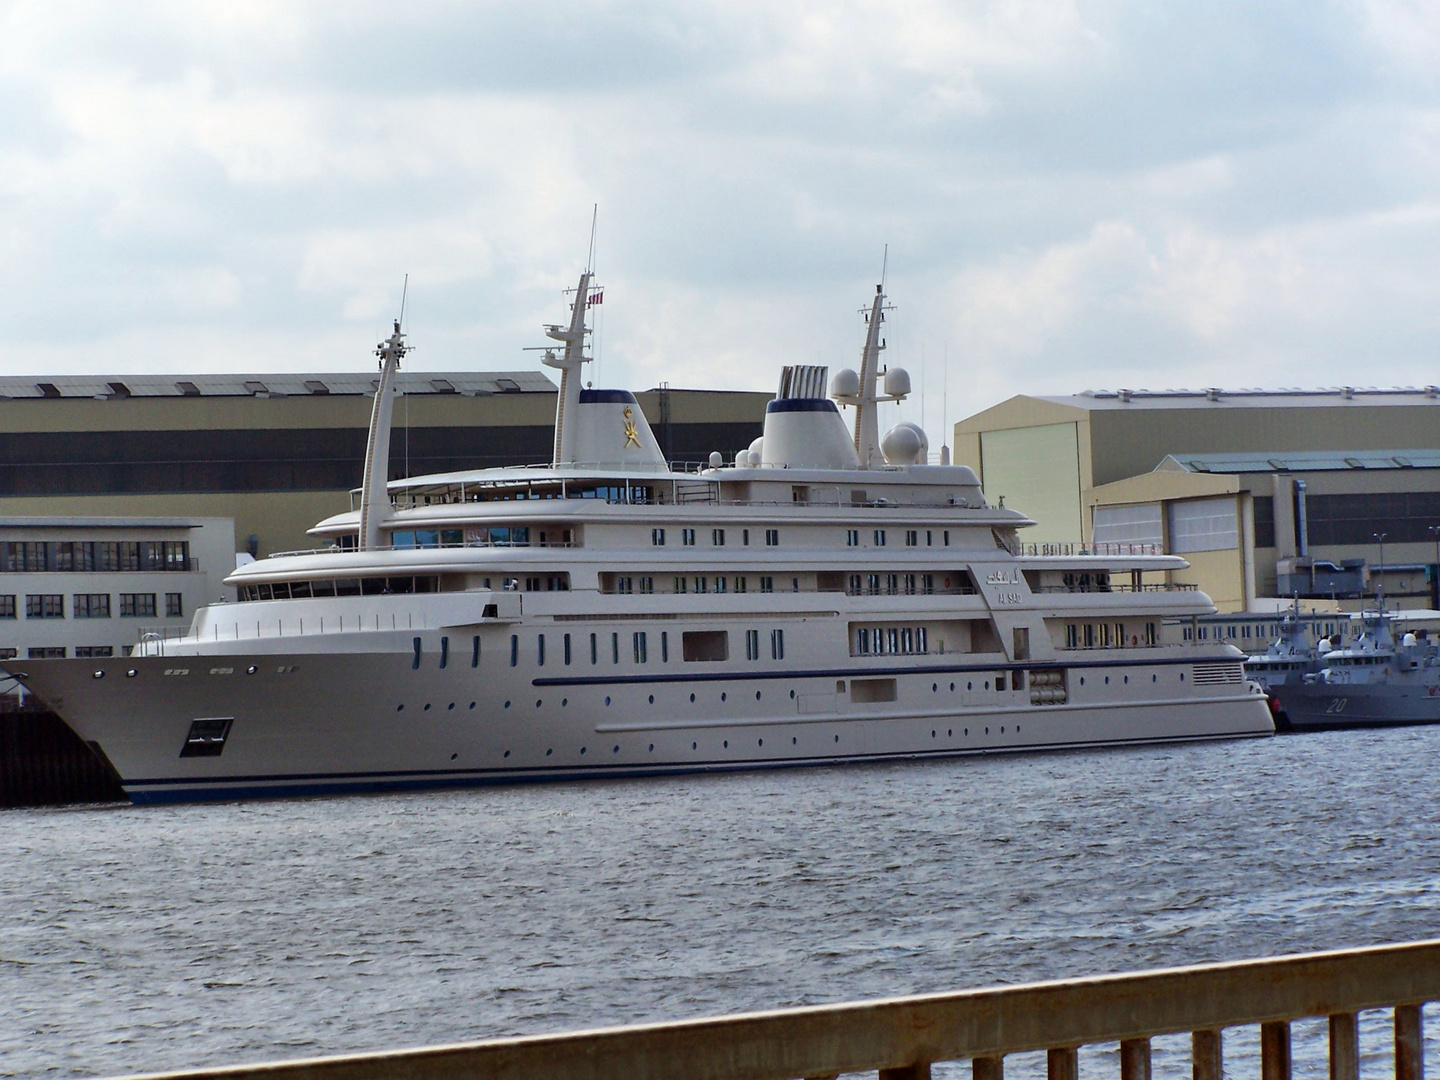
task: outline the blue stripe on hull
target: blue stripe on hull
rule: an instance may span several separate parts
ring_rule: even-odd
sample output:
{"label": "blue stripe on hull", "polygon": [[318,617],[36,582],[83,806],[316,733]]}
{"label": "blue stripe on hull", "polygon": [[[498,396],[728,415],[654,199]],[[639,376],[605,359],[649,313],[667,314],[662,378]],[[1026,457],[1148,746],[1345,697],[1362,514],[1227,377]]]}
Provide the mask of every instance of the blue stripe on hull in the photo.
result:
{"label": "blue stripe on hull", "polygon": [[989,749],[925,751],[771,761],[710,762],[657,766],[614,766],[575,770],[511,770],[474,775],[412,776],[401,778],[379,774],[349,774],[330,783],[313,776],[300,780],[252,777],[230,781],[224,778],[143,781],[123,786],[133,803],[144,805],[189,802],[434,790],[524,784],[734,772],[1028,753],[1265,737],[1269,732],[1230,733],[1003,746]]}

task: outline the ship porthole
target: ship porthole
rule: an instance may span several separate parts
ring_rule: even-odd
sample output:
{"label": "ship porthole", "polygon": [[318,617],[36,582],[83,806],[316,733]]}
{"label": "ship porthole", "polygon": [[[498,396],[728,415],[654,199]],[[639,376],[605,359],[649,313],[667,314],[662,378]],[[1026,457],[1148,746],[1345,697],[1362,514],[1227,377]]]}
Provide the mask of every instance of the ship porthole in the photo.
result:
{"label": "ship porthole", "polygon": [[606,696],[604,700],[605,707],[609,707],[611,704],[611,700],[610,696]]}
{"label": "ship porthole", "polygon": [[98,669],[93,672],[92,678],[97,679],[102,679],[106,673],[102,670],[98,670]]}
{"label": "ship porthole", "polygon": [[423,711],[430,711],[431,707],[431,703],[425,703]]}
{"label": "ship porthole", "polygon": [[790,698],[793,699],[796,697],[796,692],[792,689],[789,693]]}
{"label": "ship porthole", "polygon": [[654,695],[652,694],[648,696],[648,703],[654,705]]}
{"label": "ship porthole", "polygon": [[938,692],[938,683],[932,683],[932,693]]}
{"label": "ship porthole", "polygon": [[955,689],[955,683],[951,682],[949,686],[950,692],[954,693]]}
{"label": "ship porthole", "polygon": [[586,753],[587,748],[582,746],[580,750],[580,754],[583,755]]}
{"label": "ship porthole", "polygon": [[250,665],[247,669],[247,674],[256,674],[258,669],[255,665]]}
{"label": "ship porthole", "polygon": [[692,692],[689,697],[690,703],[694,703],[696,699],[696,695]]}
{"label": "ship porthole", "polygon": [[537,699],[535,704],[536,708],[540,708],[542,704],[542,699]]}
{"label": "ship porthole", "polygon": [[475,710],[477,702],[472,701],[468,707],[471,710]]}
{"label": "ship porthole", "polygon": [[509,758],[511,753],[508,749],[504,753],[504,758]]}
{"label": "ship porthole", "polygon": [[973,688],[973,683],[971,682],[967,682],[967,691],[972,690]]}
{"label": "ship porthole", "polygon": [[447,707],[447,711],[453,711],[455,707],[455,702],[450,702]]}
{"label": "ship porthole", "polygon": [[547,748],[546,753],[547,758],[553,754],[553,748]]}
{"label": "ship porthole", "polygon": [[698,749],[698,743],[692,742],[692,750],[694,750]]}
{"label": "ship porthole", "polygon": [[652,743],[653,744],[649,744],[649,751],[652,752],[654,751],[654,744]]}
{"label": "ship porthole", "polygon": [[568,698],[562,698],[562,707],[568,707]]}
{"label": "ship porthole", "polygon": [[792,745],[796,745],[798,744],[798,740],[796,737],[792,737]]}
{"label": "ship porthole", "polygon": [[508,700],[504,702],[504,708],[509,709],[512,703]]}
{"label": "ship porthole", "polygon": [[616,744],[613,748],[612,752],[614,753],[618,753],[620,749],[621,748],[617,745]]}
{"label": "ship porthole", "polygon": [[721,697],[721,701],[724,702],[727,700],[727,694],[724,692],[722,692]]}
{"label": "ship porthole", "polygon": [[1110,683],[1110,678],[1107,674],[1107,676],[1105,676],[1105,685],[1109,685]]}
{"label": "ship porthole", "polygon": [[398,705],[396,711],[399,712],[403,712],[405,705],[403,703]]}
{"label": "ship porthole", "polygon": [[728,740],[724,740],[723,743],[723,747],[727,749],[728,749]]}
{"label": "ship porthole", "polygon": [[450,760],[454,761],[458,758],[458,753],[452,753],[451,757],[450,755]]}
{"label": "ship porthole", "polygon": [[758,740],[758,746],[764,747],[763,746],[763,738],[759,739]]}
{"label": "ship porthole", "polygon": [[761,700],[761,691],[756,690],[755,696],[757,701]]}
{"label": "ship porthole", "polygon": [[137,670],[133,668],[127,670],[126,675],[127,678],[134,678],[137,674]]}
{"label": "ship porthole", "polygon": [[834,736],[834,742],[838,744],[839,738],[838,734]]}

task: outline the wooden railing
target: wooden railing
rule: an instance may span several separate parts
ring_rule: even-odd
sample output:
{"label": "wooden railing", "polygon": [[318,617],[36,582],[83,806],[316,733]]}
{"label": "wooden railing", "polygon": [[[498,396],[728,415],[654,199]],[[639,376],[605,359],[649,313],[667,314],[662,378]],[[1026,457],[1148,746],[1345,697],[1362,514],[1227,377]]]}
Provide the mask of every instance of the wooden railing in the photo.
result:
{"label": "wooden railing", "polygon": [[1046,1050],[1049,1080],[1077,1080],[1077,1047],[1118,1041],[1121,1080],[1149,1080],[1151,1037],[1190,1032],[1195,1080],[1221,1080],[1223,1028],[1260,1024],[1262,1080],[1288,1080],[1291,1070],[1290,1021],[1312,1017],[1329,1017],[1330,1080],[1358,1080],[1358,1011],[1377,1008],[1394,1008],[1395,1080],[1423,1080],[1421,1004],[1440,999],[1440,940],[1399,945],[676,1022],[169,1074],[211,1080],[654,1080],[786,1080],[835,1077],[840,1073],[878,1070],[879,1080],[925,1080],[934,1062],[970,1059],[975,1080],[1002,1080],[1005,1054]]}

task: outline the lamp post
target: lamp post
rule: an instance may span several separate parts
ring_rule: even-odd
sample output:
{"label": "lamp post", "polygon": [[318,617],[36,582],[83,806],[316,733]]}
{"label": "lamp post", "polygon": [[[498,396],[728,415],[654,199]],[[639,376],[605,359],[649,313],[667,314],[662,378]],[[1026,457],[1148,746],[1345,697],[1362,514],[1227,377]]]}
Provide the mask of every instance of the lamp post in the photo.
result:
{"label": "lamp post", "polygon": [[1431,582],[1432,603],[1436,610],[1440,610],[1440,525],[1430,525],[1427,529],[1435,543],[1436,559]]}
{"label": "lamp post", "polygon": [[1379,560],[1376,567],[1377,571],[1381,576],[1377,581],[1377,598],[1383,606],[1383,577],[1384,555],[1384,544],[1387,534],[1386,532],[1378,532],[1371,535],[1377,540],[1379,548]]}

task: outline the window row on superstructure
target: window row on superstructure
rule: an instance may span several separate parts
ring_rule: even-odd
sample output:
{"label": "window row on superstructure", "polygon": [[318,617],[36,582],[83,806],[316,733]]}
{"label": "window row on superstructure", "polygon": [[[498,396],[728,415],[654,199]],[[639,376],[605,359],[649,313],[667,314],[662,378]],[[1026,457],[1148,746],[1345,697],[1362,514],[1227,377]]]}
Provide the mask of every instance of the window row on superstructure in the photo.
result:
{"label": "window row on superstructure", "polygon": [[[607,663],[614,667],[627,660],[638,666],[650,663],[650,639],[653,633],[658,640],[658,662],[671,663],[671,631],[604,632],[547,634],[543,632],[533,635],[530,655],[525,657],[522,647],[522,635],[512,634],[509,638],[508,666],[517,667],[525,659],[540,667],[546,666],[547,659],[556,660],[555,648],[558,643],[558,659],[562,667],[580,663],[586,658],[592,667]],[[729,660],[729,632],[725,630],[701,630],[680,632],[680,659],[686,662],[716,662]],[[760,629],[748,629],[744,632],[747,661],[759,661],[766,655],[772,660],[783,660],[785,656],[785,632],[783,628],[772,628],[764,638]],[[479,663],[479,639],[475,638],[474,665]],[[762,641],[768,641],[768,654],[762,654]]]}
{"label": "window row on superstructure", "polygon": [[1142,626],[1132,622],[1117,621],[1113,622],[1067,622],[1064,627],[1063,649],[1097,649],[1156,646],[1159,642],[1158,625],[1153,621],[1145,621]]}

